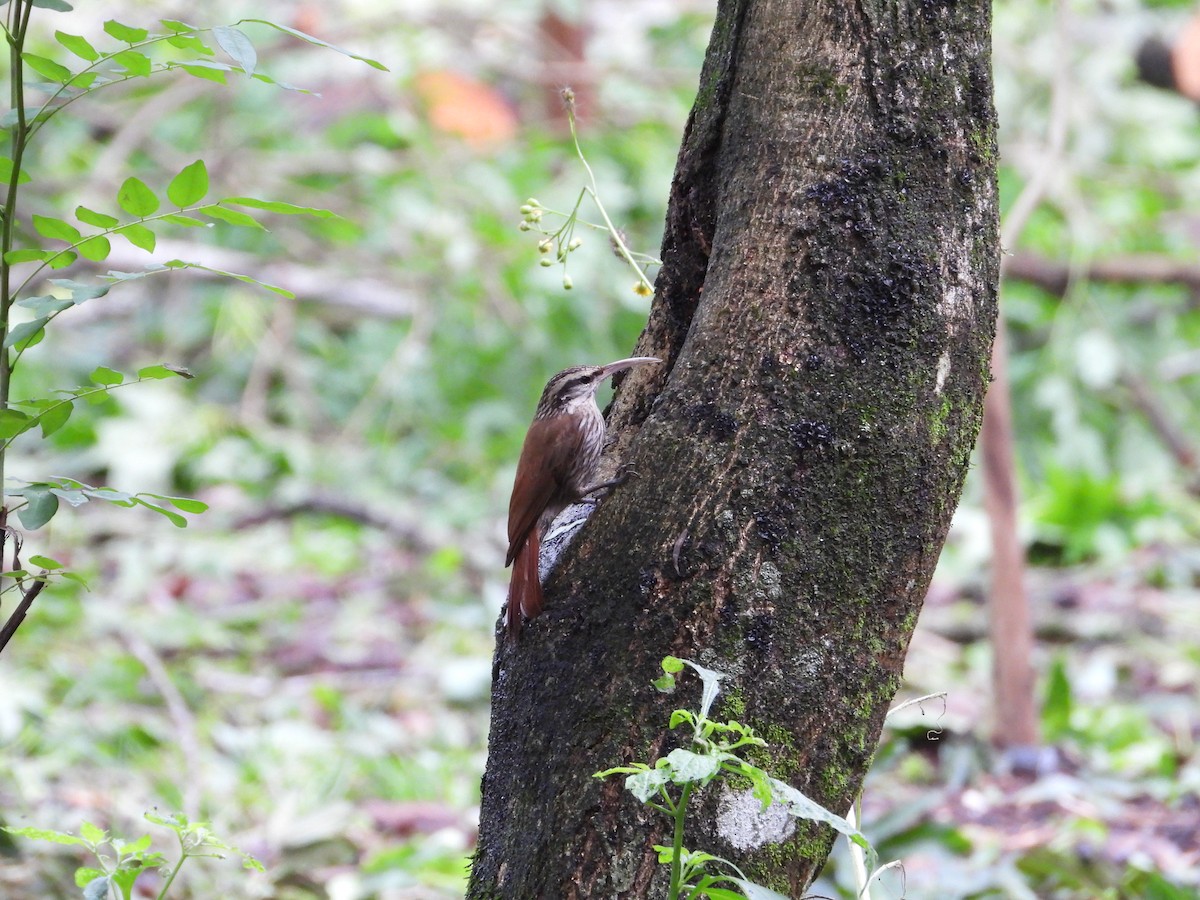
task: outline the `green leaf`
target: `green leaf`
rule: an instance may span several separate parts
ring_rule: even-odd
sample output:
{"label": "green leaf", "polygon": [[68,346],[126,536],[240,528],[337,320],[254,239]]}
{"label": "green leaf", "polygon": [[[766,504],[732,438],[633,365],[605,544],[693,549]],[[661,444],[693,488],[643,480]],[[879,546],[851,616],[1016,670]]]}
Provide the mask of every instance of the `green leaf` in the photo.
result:
{"label": "green leaf", "polygon": [[212,31],[218,46],[236,62],[247,75],[253,75],[257,62],[256,52],[250,40],[241,30],[228,26],[215,26]]}
{"label": "green leaf", "polygon": [[109,488],[90,488],[84,491],[90,497],[119,505],[128,507],[136,504],[133,495],[125,492]]}
{"label": "green leaf", "polygon": [[10,251],[4,255],[5,261],[11,265],[31,261],[46,261],[55,256],[57,251],[51,251],[32,249],[21,249]]}
{"label": "green leaf", "polygon": [[109,20],[104,23],[104,31],[117,40],[132,44],[141,42],[147,39],[149,32],[145,29],[128,26],[114,20]]}
{"label": "green leaf", "polygon": [[111,250],[111,243],[107,238],[101,235],[97,235],[80,242],[75,249],[85,258],[92,261],[101,261],[107,258]]}
{"label": "green leaf", "polygon": [[131,215],[141,218],[151,215],[160,207],[158,199],[148,186],[138,178],[131,176],[125,180],[118,192],[117,199],[121,208]]}
{"label": "green leaf", "polygon": [[3,348],[18,347],[23,350],[36,345],[44,334],[44,326],[49,320],[49,316],[42,316],[29,322],[21,323],[12,327],[4,338]]}
{"label": "green leaf", "polygon": [[176,34],[167,38],[167,43],[176,48],[190,51],[207,55],[212,55],[214,51],[197,36],[194,34]]}
{"label": "green leaf", "polygon": [[209,179],[204,161],[199,159],[184,167],[172,180],[167,188],[168,199],[175,205],[182,208],[193,205],[201,201],[207,195],[209,187]]}
{"label": "green leaf", "polygon": [[208,505],[201,501],[190,498],[176,497],[148,492],[144,492],[140,496],[148,496],[168,502],[173,506],[183,511],[195,514],[199,514],[207,511]]}
{"label": "green leaf", "polygon": [[220,206],[214,206],[200,211],[206,216],[235,225],[265,230],[264,226],[246,213]]}
{"label": "green leaf", "polygon": [[77,868],[74,875],[76,887],[85,888],[95,879],[105,877],[103,871],[99,869],[88,867]]}
{"label": "green leaf", "polygon": [[129,75],[136,77],[144,77],[150,75],[153,67],[151,59],[143,53],[131,50],[126,50],[109,57],[127,71]]}
{"label": "green leaf", "polygon": [[23,827],[17,828],[4,826],[0,829],[14,836],[66,845],[85,845],[84,840],[77,836],[62,832],[31,827]]}
{"label": "green leaf", "polygon": [[[107,900],[110,896],[110,879],[108,875],[103,875],[88,883],[84,889],[82,896],[82,900]],[[123,894],[122,897],[128,898],[128,894]]]}
{"label": "green leaf", "polygon": [[156,244],[156,236],[149,228],[138,223],[131,223],[116,230],[119,233],[135,246],[148,252],[153,252]]}
{"label": "green leaf", "polygon": [[98,59],[100,54],[86,39],[79,35],[56,31],[54,36],[59,43],[74,55],[86,61],[92,62]]}
{"label": "green leaf", "polygon": [[[27,502],[18,512],[18,516],[23,527],[31,531],[41,527],[51,520],[58,510],[59,504],[59,498],[51,493],[49,485],[34,485],[24,489],[23,494]],[[60,843],[83,843],[78,838],[73,841],[63,841]]]}
{"label": "green leaf", "polygon": [[675,690],[676,682],[674,676],[669,674],[665,674],[651,682],[653,687],[660,692],[665,693],[671,693]]}
{"label": "green leaf", "polygon": [[[19,120],[19,112],[17,108],[11,108],[4,113],[0,118],[0,128],[7,129],[17,124]],[[36,120],[39,114],[43,112],[42,107],[24,107],[24,113],[27,124]]]}
{"label": "green leaf", "polygon": [[661,667],[664,672],[670,674],[676,674],[680,672],[684,669],[684,662],[679,658],[672,656],[665,656],[661,663]]}
{"label": "green leaf", "polygon": [[641,802],[645,803],[657,794],[658,790],[670,782],[670,770],[663,768],[661,769],[653,769],[628,776],[625,782],[626,788]]}
{"label": "green leaf", "polygon": [[[284,288],[261,281],[250,276],[236,273],[230,271],[186,261],[175,259],[167,262],[164,268],[173,269],[195,269],[209,272],[260,287],[289,299],[295,299],[295,293]],[[139,276],[146,273],[125,273],[126,278]]]}
{"label": "green leaf", "polygon": [[169,19],[161,19],[161,24],[169,31],[177,34],[196,31],[196,27],[188,24],[179,20]]}
{"label": "green leaf", "polygon": [[30,53],[23,53],[22,58],[27,66],[50,81],[58,83],[64,83],[70,79],[72,74],[68,68],[50,59]]}
{"label": "green leaf", "polygon": [[72,11],[73,7],[69,3],[64,0],[30,0],[32,6],[60,12],[67,12]]}
{"label": "green leaf", "polygon": [[1073,711],[1073,693],[1064,658],[1060,655],[1055,657],[1050,668],[1041,714],[1042,722],[1047,741],[1059,741],[1069,733],[1071,716]]}
{"label": "green leaf", "polygon": [[273,201],[247,197],[230,197],[222,200],[222,204],[230,204],[290,215],[306,215],[318,218],[339,218],[338,214],[326,209],[302,206],[280,201]]}
{"label": "green leaf", "polygon": [[58,430],[69,420],[74,408],[72,400],[57,401],[47,408],[36,418],[42,430],[43,439],[47,438]]}
{"label": "green leaf", "polygon": [[69,250],[63,250],[52,254],[47,258],[46,262],[49,267],[54,270],[62,269],[73,264],[78,257],[76,252]]}
{"label": "green leaf", "polygon": [[35,554],[29,558],[29,563],[42,568],[50,570],[62,568],[63,564],[51,558]]}
{"label": "green leaf", "polygon": [[115,217],[95,211],[83,206],[78,206],[75,210],[75,215],[78,220],[86,224],[105,229],[110,228],[119,224],[119,219]]}
{"label": "green leaf", "polygon": [[218,83],[223,85],[227,83],[225,72],[232,70],[229,66],[220,63],[204,61],[195,61],[188,63],[170,65],[170,68],[180,68],[188,74],[201,79]]}
{"label": "green leaf", "polygon": [[85,491],[71,488],[51,487],[50,493],[67,502],[73,507],[78,507],[88,502],[89,498]]}
{"label": "green leaf", "polygon": [[160,220],[187,227],[199,227],[204,228],[211,227],[212,223],[206,222],[190,216],[177,214],[166,214],[162,216]]}
{"label": "green leaf", "polygon": [[179,528],[186,528],[188,524],[186,518],[174,512],[163,507],[147,501],[135,496],[134,501],[143,506],[159,513],[168,519],[174,525]]}
{"label": "green leaf", "polygon": [[251,23],[262,24],[298,38],[311,44],[329,49],[348,57],[365,63],[373,68],[382,71],[388,71],[387,67],[375,60],[362,56],[354,54],[296,29],[263,19],[247,18],[235,24]]}
{"label": "green leaf", "polygon": [[669,753],[666,758],[671,770],[671,780],[677,784],[707,780],[716,775],[720,768],[720,760],[712,755],[701,754],[681,748],[677,748]]}
{"label": "green leaf", "polygon": [[747,895],[734,891],[710,886],[705,888],[703,895],[710,900],[744,900]]}
{"label": "green leaf", "polygon": [[60,219],[34,214],[32,219],[35,230],[44,237],[73,243],[81,239],[81,233],[75,227]]}
{"label": "green leaf", "polygon": [[112,385],[121,384],[124,380],[124,374],[104,366],[99,366],[88,376],[92,382],[103,385]]}
{"label": "green leaf", "polygon": [[[6,156],[0,156],[0,183],[8,184],[11,181],[13,166],[12,160]],[[28,172],[22,169],[18,176],[18,184],[22,184],[29,183],[32,179]]]}
{"label": "green leaf", "polygon": [[137,377],[145,379],[161,379],[173,377],[181,377],[187,379],[194,377],[188,370],[180,367],[160,364],[141,368],[137,372]]}

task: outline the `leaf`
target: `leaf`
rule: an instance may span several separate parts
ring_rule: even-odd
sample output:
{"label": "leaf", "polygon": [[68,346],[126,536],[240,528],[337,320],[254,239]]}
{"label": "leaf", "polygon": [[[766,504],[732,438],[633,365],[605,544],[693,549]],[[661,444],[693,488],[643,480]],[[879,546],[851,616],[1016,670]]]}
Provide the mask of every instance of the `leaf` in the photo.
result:
{"label": "leaf", "polygon": [[44,237],[57,240],[61,240],[70,243],[80,240],[82,236],[78,229],[61,219],[33,214],[32,219],[35,230]]}
{"label": "leaf", "polygon": [[147,366],[137,370],[137,377],[141,379],[163,379],[175,377],[192,378],[192,374],[185,369],[178,367],[160,364],[156,365]]}
{"label": "leaf", "polygon": [[146,184],[139,179],[131,176],[125,180],[118,192],[117,199],[121,208],[131,215],[141,218],[151,215],[159,208],[159,202],[156,196]]}
{"label": "leaf", "polygon": [[158,500],[166,501],[176,508],[189,513],[198,514],[205,512],[208,508],[207,504],[201,501],[190,498],[177,497],[150,492],[142,492],[138,497],[145,496],[152,497]]}
{"label": "leaf", "polygon": [[73,264],[78,257],[76,252],[69,250],[64,250],[51,254],[46,260],[47,265],[52,269],[56,270],[64,268]]}
{"label": "leaf", "polygon": [[170,69],[178,67],[194,77],[218,83],[223,85],[227,83],[225,73],[231,68],[223,64],[204,61],[194,61],[186,64],[170,65]]}
{"label": "leaf", "polygon": [[59,498],[66,501],[73,507],[78,507],[88,502],[89,498],[85,491],[78,489],[58,487],[50,487],[50,493]]}
{"label": "leaf", "polygon": [[85,841],[80,837],[68,833],[32,827],[14,827],[2,826],[0,829],[14,836],[66,845],[84,845]]}
{"label": "leaf", "polygon": [[29,563],[45,569],[53,569],[62,568],[63,564],[53,559],[43,556],[34,554],[29,559]]}
{"label": "leaf", "polygon": [[[6,156],[0,156],[0,183],[8,183],[11,181],[13,166],[12,160]],[[18,176],[18,184],[22,184],[29,183],[32,179],[28,172],[22,169]]]}
{"label": "leaf", "polygon": [[182,226],[206,228],[212,227],[212,223],[203,221],[193,217],[179,214],[165,214],[161,216],[161,220]]}
{"label": "leaf", "polygon": [[45,324],[49,321],[49,316],[42,316],[36,319],[13,326],[5,337],[2,346],[6,348],[17,346],[23,349],[33,346],[40,341]]}
{"label": "leaf", "polygon": [[83,900],[106,900],[109,896],[109,879],[107,875],[102,875],[88,883],[83,892],[82,896]]}
{"label": "leaf", "polygon": [[790,900],[787,896],[768,888],[738,877],[728,876],[729,880],[737,884],[746,900]]}
{"label": "leaf", "polygon": [[1072,688],[1066,669],[1064,658],[1060,655],[1055,657],[1051,665],[1041,712],[1042,723],[1048,740],[1058,740],[1069,734],[1073,703]]}
{"label": "leaf", "polygon": [[21,299],[18,303],[21,307],[29,309],[36,316],[48,319],[51,315],[62,311],[74,305],[73,300],[46,295]]}
{"label": "leaf", "polygon": [[169,19],[161,19],[161,23],[167,30],[177,34],[196,31],[195,27],[179,20]]}
{"label": "leaf", "polygon": [[100,54],[83,36],[57,31],[54,36],[57,41],[70,52],[83,60],[91,62],[97,60]]}
{"label": "leaf", "polygon": [[128,26],[114,20],[109,20],[104,23],[104,31],[117,40],[132,44],[139,43],[147,39],[149,32],[145,29]]}
{"label": "leaf", "polygon": [[55,400],[49,402],[47,406],[35,417],[42,430],[43,439],[47,438],[62,427],[69,419],[74,409],[73,400]]}
{"label": "leaf", "polygon": [[826,824],[866,849],[870,849],[870,844],[857,828],[843,817],[832,812],[790,785],[777,779],[771,778],[770,782],[775,798],[789,815]]}
{"label": "leaf", "polygon": [[104,366],[99,366],[88,376],[92,382],[103,385],[112,385],[121,384],[124,380],[124,374]]}
{"label": "leaf", "polygon": [[206,216],[235,225],[265,230],[264,226],[246,213],[220,206],[214,206],[200,211]]}
{"label": "leaf", "polygon": [[296,29],[264,19],[248,18],[240,21],[235,24],[252,23],[261,24],[291,35],[311,44],[329,49],[348,57],[365,63],[373,68],[382,71],[390,71],[382,63],[366,57],[354,54]]}
{"label": "leaf", "polygon": [[681,660],[698,673],[703,682],[703,690],[700,711],[700,719],[707,718],[711,706],[719,692],[719,681],[726,677],[723,673],[705,668],[687,660]]}
{"label": "leaf", "polygon": [[16,436],[31,427],[32,421],[28,415],[16,409],[0,409],[0,439],[8,439]]}
{"label": "leaf", "polygon": [[128,74],[135,77],[144,77],[150,75],[153,67],[151,59],[143,53],[131,50],[127,50],[112,55],[110,59],[125,69]]}
{"label": "leaf", "polygon": [[[59,498],[51,493],[49,485],[33,485],[24,489],[23,494],[27,502],[18,512],[18,516],[23,527],[31,531],[41,527],[51,520],[58,510],[59,504]],[[83,843],[78,838],[77,840],[61,843]]]}
{"label": "leaf", "polygon": [[663,768],[661,769],[652,769],[631,775],[626,778],[625,786],[639,801],[644,803],[657,794],[658,790],[670,781],[670,769]]}
{"label": "leaf", "polygon": [[675,690],[676,682],[674,676],[669,674],[665,674],[651,682],[652,686],[661,693],[671,693]]}
{"label": "leaf", "polygon": [[75,210],[75,215],[78,220],[86,224],[105,229],[110,228],[119,224],[119,219],[115,217],[95,211],[83,206],[78,206]]}
{"label": "leaf", "polygon": [[4,256],[5,261],[11,265],[31,261],[46,261],[56,255],[56,251],[50,251],[34,249],[20,249],[7,252]]}
{"label": "leaf", "polygon": [[212,55],[214,51],[197,36],[194,34],[175,34],[166,39],[168,44],[179,49],[188,50],[207,55]]}
{"label": "leaf", "polygon": [[80,304],[88,300],[104,296],[109,292],[111,286],[97,283],[89,284],[69,279],[51,279],[50,283],[69,292],[71,301],[76,304]]}
{"label": "leaf", "polygon": [[149,252],[153,252],[156,244],[156,236],[149,228],[138,223],[131,223],[116,230],[134,246]]}
{"label": "leaf", "polygon": [[216,42],[243,70],[246,74],[252,76],[255,70],[257,62],[256,52],[250,40],[242,31],[230,26],[216,26],[212,30]]}
{"label": "leaf", "polygon": [[674,656],[665,656],[661,663],[661,667],[664,672],[670,674],[676,674],[682,671],[684,667],[684,661]]}
{"label": "leaf", "polygon": [[186,528],[188,524],[186,518],[176,513],[161,506],[154,504],[135,496],[133,500],[137,503],[147,508],[157,512],[166,517],[175,526],[181,528]]}
{"label": "leaf", "polygon": [[[0,128],[8,129],[19,122],[19,113],[17,108],[11,108],[4,113],[0,118]],[[25,119],[27,123],[34,121],[43,111],[41,107],[25,107],[24,110]]]}
{"label": "leaf", "polygon": [[[206,271],[260,287],[289,299],[294,299],[296,295],[292,291],[257,279],[249,276],[191,262],[175,259],[167,262],[164,267],[172,269],[196,269],[202,271]],[[141,273],[127,273],[127,277],[138,277]]]}
{"label": "leaf", "polygon": [[92,261],[101,261],[107,258],[111,250],[111,242],[102,235],[96,235],[85,240],[76,245],[76,250],[85,258]]}
{"label": "leaf", "polygon": [[81,867],[75,870],[75,883],[77,887],[84,888],[92,881],[98,878],[103,878],[104,874],[102,870],[90,867]]}
{"label": "leaf", "polygon": [[720,770],[720,760],[715,756],[697,753],[680,748],[670,752],[666,758],[670,765],[672,774],[670,779],[677,784],[681,784],[689,782],[704,781],[713,777]]}
{"label": "leaf", "polygon": [[84,491],[89,497],[128,507],[136,504],[133,495],[125,492],[109,488],[89,488]]}
{"label": "leaf", "polygon": [[172,180],[167,188],[168,199],[175,205],[181,208],[199,203],[207,195],[209,187],[209,179],[204,161],[198,159],[181,170]]}
{"label": "leaf", "polygon": [[67,12],[72,11],[73,7],[69,3],[64,0],[30,0],[32,6],[60,12]]}
{"label": "leaf", "polygon": [[23,53],[22,58],[28,67],[49,80],[58,83],[64,83],[70,80],[72,73],[68,68],[50,59],[30,53]]}
{"label": "leaf", "polygon": [[273,201],[247,197],[230,197],[222,200],[222,204],[230,204],[290,215],[306,215],[318,218],[341,218],[331,210],[301,206],[281,201]]}

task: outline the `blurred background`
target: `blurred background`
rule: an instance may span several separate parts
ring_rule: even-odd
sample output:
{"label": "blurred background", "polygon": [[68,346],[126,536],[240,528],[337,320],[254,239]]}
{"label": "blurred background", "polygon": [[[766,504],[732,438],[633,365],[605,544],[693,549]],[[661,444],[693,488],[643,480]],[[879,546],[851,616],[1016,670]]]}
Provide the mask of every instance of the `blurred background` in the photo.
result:
{"label": "blurred background", "polygon": [[[265,863],[266,873],[244,873],[234,860],[189,863],[178,897],[456,898],[463,893],[484,764],[494,622],[505,594],[504,515],[520,443],[545,378],[566,365],[611,360],[631,351],[650,305],[600,232],[586,233],[568,265],[540,266],[536,235],[518,229],[527,197],[569,212],[587,181],[571,143],[559,89],[574,88],[582,143],[609,212],[633,249],[656,255],[673,166],[712,23],[713,5],[692,0],[311,2],[116,2],[68,13],[38,12],[32,51],[61,59],[55,27],[103,43],[104,19],[155,29],[160,18],[226,25],[248,15],[280,22],[386,64],[387,73],[251,24],[260,69],[317,97],[238,77],[225,87],[183,76],[103,91],[55,119],[35,149],[24,210],[64,216],[78,204],[104,209],[129,174],[159,187],[195,158],[206,160],[214,194],[264,197],[335,210],[337,219],[264,218],[270,230],[162,228],[152,257],[117,238],[105,268],[129,270],[178,257],[248,274],[296,292],[296,300],[194,271],[141,279],[60,317],[22,361],[14,397],[80,385],[98,364],[128,372],[157,362],[188,367],[195,379],[144,383],[83,409],[46,442],[29,436],[9,455],[8,474],[31,480],[59,474],[94,484],[199,497],[212,507],[182,531],[150,512],[87,504],[28,536],[26,549],[64,561],[89,583],[46,591],[0,661],[0,811],[4,824],[76,831],[85,819],[131,839],[149,830],[143,812],[182,810]],[[862,825],[885,859],[903,859],[906,877],[876,887],[876,897],[1195,897],[1200,879],[1200,543],[1200,309],[1200,129],[1193,101],[1138,80],[1135,56],[1147,36],[1175,44],[1196,7],[1194,2],[1078,1],[996,2],[994,52],[1004,210],[1025,193],[1037,200],[1008,253],[1001,300],[1008,325],[1023,547],[1028,551],[1041,734],[1060,749],[1060,765],[1035,780],[997,771],[989,749],[991,652],[986,640],[988,525],[974,471],[908,658],[906,696],[947,692],[894,718],[865,791]],[[17,899],[75,896],[73,851],[0,836],[0,895]],[[836,853],[816,894],[850,896],[848,862]]]}

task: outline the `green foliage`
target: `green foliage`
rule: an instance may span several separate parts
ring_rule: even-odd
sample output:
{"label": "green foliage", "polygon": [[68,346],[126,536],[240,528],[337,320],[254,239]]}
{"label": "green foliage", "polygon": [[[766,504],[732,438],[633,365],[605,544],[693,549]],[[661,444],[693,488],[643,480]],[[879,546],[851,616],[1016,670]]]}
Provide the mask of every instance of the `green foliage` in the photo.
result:
{"label": "green foliage", "polygon": [[[597,779],[625,773],[625,787],[641,802],[674,820],[673,846],[656,846],[660,862],[671,867],[669,899],[707,897],[713,900],[743,897],[753,900],[775,900],[784,896],[753,882],[732,862],[705,852],[688,851],[684,845],[684,830],[688,804],[694,792],[721,778],[738,777],[747,780],[763,809],[777,803],[789,816],[827,824],[866,851],[870,869],[874,869],[875,853],[863,835],[849,821],[825,808],[786,783],[771,777],[766,771],[742,758],[738,751],[746,747],[767,745],[751,728],[736,721],[718,722],[708,716],[724,675],[689,661],[668,656],[661,662],[664,675],[653,683],[660,690],[674,690],[674,676],[688,666],[702,679],[702,695],[698,710],[676,709],[670,717],[669,728],[673,730],[682,725],[691,726],[691,749],[676,748],[652,764],[639,762],[595,773]],[[732,885],[736,891],[718,886],[722,884]]]}
{"label": "green foliage", "polygon": [[[12,399],[12,379],[24,355],[43,340],[46,327],[65,311],[109,293],[111,287],[152,274],[191,268],[214,272],[291,297],[291,292],[243,275],[177,259],[136,272],[110,272],[91,282],[50,278],[51,293],[33,293],[45,271],[65,268],[80,259],[101,263],[112,253],[111,235],[119,235],[141,250],[154,252],[158,229],[167,225],[197,227],[209,219],[251,229],[265,229],[256,212],[332,218],[332,211],[237,195],[204,202],[211,188],[204,160],[190,162],[171,178],[165,189],[167,210],[157,192],[137,176],[128,175],[117,190],[112,211],[76,205],[74,217],[87,231],[59,216],[36,211],[27,217],[37,238],[22,227],[23,211],[18,203],[20,186],[34,181],[27,162],[35,139],[45,125],[74,103],[112,85],[180,70],[212,81],[213,74],[234,70],[270,83],[278,83],[257,70],[257,54],[249,37],[236,26],[197,28],[172,20],[164,20],[161,34],[109,19],[103,31],[123,47],[97,47],[81,35],[56,30],[54,39],[69,54],[58,60],[27,50],[26,41],[34,8],[70,11],[68,3],[12,0],[7,5],[4,29],[10,50],[10,84],[14,107],[4,123],[11,144],[3,165],[6,178],[0,248],[0,478],[6,495],[24,499],[15,506],[24,528],[32,530],[46,525],[64,500],[73,508],[95,498],[126,507],[142,506],[159,513],[180,528],[188,523],[176,510],[199,514],[207,507],[203,502],[148,492],[133,493],[92,486],[67,478],[23,482],[23,487],[9,489],[4,464],[14,440],[39,426],[45,440],[67,425],[77,400],[93,402],[122,384],[190,375],[182,367],[163,365],[142,367],[133,382],[107,366],[98,366],[90,376],[97,387],[63,390],[17,402]],[[16,564],[10,574],[23,600],[3,628],[0,650],[7,644],[48,575],[30,576]],[[337,49],[310,35],[258,18],[236,23],[264,25],[321,46]],[[27,74],[31,85],[48,96],[39,106],[26,106]],[[235,64],[217,63],[210,38]],[[157,59],[150,54],[165,47],[183,54]],[[12,267],[35,262],[21,281]],[[12,316],[19,307],[34,317],[17,323]],[[347,53],[380,69],[380,63]]]}
{"label": "green foliage", "polygon": [[89,822],[82,822],[79,835],[31,827],[1,829],[12,835],[54,844],[83,847],[93,855],[97,865],[80,866],[75,873],[75,883],[82,891],[83,900],[132,900],[137,879],[147,871],[161,869],[164,873],[163,884],[156,897],[160,900],[169,896],[168,892],[182,867],[189,858],[207,858],[224,859],[227,853],[241,857],[244,868],[262,871],[264,867],[256,859],[214,835],[206,823],[189,821],[187,817],[178,813],[168,816],[146,813],[146,821],[173,831],[179,844],[179,859],[172,865],[164,853],[151,849],[152,837],[147,833],[132,841],[126,841]]}

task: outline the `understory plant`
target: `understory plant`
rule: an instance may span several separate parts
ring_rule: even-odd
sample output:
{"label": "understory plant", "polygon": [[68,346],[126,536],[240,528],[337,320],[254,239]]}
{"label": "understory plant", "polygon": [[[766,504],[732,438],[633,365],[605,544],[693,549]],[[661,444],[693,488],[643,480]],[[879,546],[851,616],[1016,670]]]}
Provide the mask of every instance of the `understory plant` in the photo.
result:
{"label": "understory plant", "polygon": [[26,209],[24,188],[39,181],[34,148],[51,137],[55,120],[108,87],[151,79],[192,77],[220,85],[237,76],[303,92],[262,72],[247,27],[261,26],[346,55],[382,70],[382,64],[340,49],[293,28],[262,19],[244,19],[230,26],[200,27],[164,18],[156,31],[111,20],[103,24],[103,39],[55,29],[55,52],[33,53],[29,46],[31,21],[45,13],[67,13],[73,8],[66,0],[7,0],[3,26],[9,54],[8,82],[11,107],[0,119],[0,126],[7,134],[7,154],[0,158],[0,378],[0,605],[15,596],[17,603],[0,624],[0,652],[8,644],[41,590],[53,579],[79,579],[51,557],[35,553],[22,562],[23,536],[14,528],[13,515],[27,532],[43,527],[65,502],[72,508],[97,499],[119,506],[150,508],[181,528],[188,523],[183,513],[201,513],[206,506],[198,500],[86,484],[73,478],[46,475],[30,479],[7,478],[6,459],[13,442],[38,433],[45,440],[65,425],[80,403],[101,403],[116,389],[155,379],[191,377],[182,367],[160,363],[141,367],[132,378],[105,365],[94,369],[86,386],[66,386],[47,395],[20,396],[14,393],[14,374],[57,317],[131,281],[188,269],[200,269],[261,286],[287,298],[292,293],[247,274],[219,270],[180,258],[149,264],[135,271],[102,270],[116,237],[152,253],[160,230],[202,228],[215,225],[261,230],[264,215],[334,216],[329,210],[246,196],[213,196],[207,166],[201,158],[187,164],[164,185],[152,186],[132,175],[122,181],[110,204],[102,209],[78,204],[71,209]]}
{"label": "understory plant", "polygon": [[669,721],[670,730],[687,725],[691,731],[688,746],[676,748],[653,763],[638,762],[597,772],[594,777],[604,778],[623,773],[626,787],[639,801],[673,820],[671,846],[655,845],[661,863],[670,866],[669,900],[739,900],[786,900],[784,895],[750,880],[734,862],[707,852],[690,850],[684,845],[688,807],[695,794],[713,782],[733,777],[748,781],[763,810],[776,804],[789,816],[827,824],[843,835],[863,854],[871,880],[875,875],[877,855],[863,834],[847,819],[829,810],[785,782],[778,780],[740,755],[748,748],[767,746],[748,725],[732,720],[720,722],[708,717],[724,674],[669,655],[662,662],[663,675],[654,682],[655,688],[668,693],[676,688],[676,675],[689,666],[700,677],[703,687],[698,709],[674,709]]}
{"label": "understory plant", "polygon": [[[173,831],[179,844],[179,857],[173,862],[162,852],[152,849],[152,835],[145,834],[132,841],[126,841],[89,822],[82,822],[79,835],[37,828],[6,828],[2,829],[14,836],[61,845],[83,847],[94,857],[94,864],[79,867],[75,873],[76,886],[82,889],[82,900],[132,900],[136,883],[145,873],[158,871],[162,884],[154,897],[164,900],[185,862],[191,858],[224,858],[229,854],[240,856],[245,868],[262,871],[263,867],[259,861],[214,835],[206,823],[189,821],[182,813],[165,816],[154,813],[145,813],[146,821]],[[150,896],[142,891],[137,896]]]}

